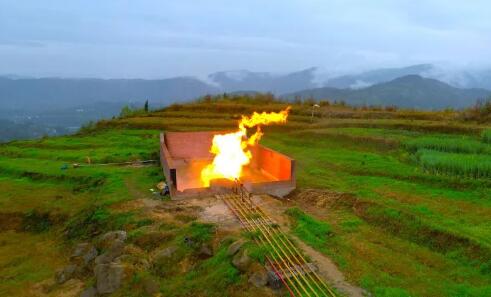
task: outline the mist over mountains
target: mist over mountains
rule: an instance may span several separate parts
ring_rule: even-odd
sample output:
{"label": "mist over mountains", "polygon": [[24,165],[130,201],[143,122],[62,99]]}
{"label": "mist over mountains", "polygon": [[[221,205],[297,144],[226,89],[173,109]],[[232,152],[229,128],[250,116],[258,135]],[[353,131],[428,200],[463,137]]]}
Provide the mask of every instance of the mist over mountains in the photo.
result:
{"label": "mist over mountains", "polygon": [[[491,90],[491,70],[473,71],[447,71],[430,64],[422,64],[399,68],[383,68],[360,73],[331,77],[321,81],[318,67],[285,74],[275,74],[267,72],[254,72],[246,70],[216,72],[211,74],[204,80],[193,77],[179,77],[153,80],[137,79],[98,79],[46,78],[25,78],[13,75],[0,76],[0,110],[45,111],[64,108],[71,108],[103,102],[126,104],[130,102],[142,102],[148,99],[153,105],[163,106],[176,102],[181,102],[193,99],[206,94],[214,94],[226,92],[270,92],[278,96],[287,98],[311,96],[317,99],[348,100],[356,104],[383,104],[424,108],[459,107],[469,106],[482,96],[487,96],[487,91],[474,89],[484,89]],[[410,105],[423,99],[427,102],[423,105]],[[402,83],[397,79],[407,76],[411,77]],[[425,79],[416,79],[415,75]]]}
{"label": "mist over mountains", "polygon": [[[461,108],[471,106],[478,100],[491,97],[491,69],[475,71],[467,70],[449,70],[429,64],[421,64],[398,68],[382,68],[359,73],[335,76],[322,74],[322,70],[316,67],[285,74],[276,74],[268,72],[256,72],[245,70],[215,72],[202,79],[191,77],[178,77],[152,80],[144,79],[114,79],[34,78],[12,74],[0,76],[0,117],[9,139],[13,138],[11,131],[18,125],[19,129],[29,130],[25,127],[36,127],[33,138],[43,134],[53,135],[62,134],[75,130],[87,121],[118,115],[121,108],[125,105],[142,105],[147,99],[153,109],[175,103],[188,101],[207,94],[270,92],[281,98],[289,100],[312,98],[344,101],[353,105],[387,105],[419,109]],[[7,138],[0,135],[0,140]]]}
{"label": "mist over mountains", "polygon": [[470,106],[477,100],[481,98],[486,98],[491,95],[491,91],[477,88],[467,89],[456,88],[435,79],[425,78],[414,74],[400,77],[393,80],[372,85],[364,88],[346,89],[341,89],[329,87],[310,89],[285,95],[283,96],[292,100],[296,98],[310,98],[317,99],[330,98],[331,100],[344,101],[349,104],[358,106],[362,105],[395,106],[407,108],[428,109],[438,109],[450,107],[455,108],[461,108]]}

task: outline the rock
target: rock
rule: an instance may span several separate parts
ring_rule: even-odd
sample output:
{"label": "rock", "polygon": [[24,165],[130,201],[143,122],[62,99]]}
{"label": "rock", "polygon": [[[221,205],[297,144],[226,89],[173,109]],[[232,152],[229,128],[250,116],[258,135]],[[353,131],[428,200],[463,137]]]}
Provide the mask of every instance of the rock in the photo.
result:
{"label": "rock", "polygon": [[248,254],[247,250],[242,250],[236,254],[232,260],[232,264],[238,269],[243,272],[245,272],[249,267],[252,261]]}
{"label": "rock", "polygon": [[112,231],[106,233],[99,237],[98,241],[97,242],[97,246],[101,249],[107,249],[111,247],[115,241],[120,241],[125,242],[127,238],[127,233],[124,231]]}
{"label": "rock", "polygon": [[177,251],[177,247],[173,246],[171,246],[166,248],[165,248],[157,252],[153,260],[158,262],[161,259],[165,258],[169,258]]}
{"label": "rock", "polygon": [[70,258],[71,258],[72,262],[78,263],[82,266],[84,266],[88,265],[91,261],[95,259],[98,253],[96,249],[92,244],[88,243],[79,243],[75,248]]}
{"label": "rock", "polygon": [[77,269],[77,266],[74,264],[70,264],[61,270],[56,273],[55,278],[55,279],[58,284],[62,284],[72,278]]}
{"label": "rock", "polygon": [[198,252],[198,255],[204,257],[208,258],[209,257],[213,256],[213,251],[209,245],[207,244],[203,244]]}
{"label": "rock", "polygon": [[238,252],[245,242],[246,241],[241,239],[232,243],[229,247],[227,251],[227,255],[229,256],[233,256],[234,255]]}
{"label": "rock", "polygon": [[106,264],[112,262],[115,258],[119,257],[123,254],[124,248],[125,245],[123,241],[119,240],[115,240],[107,251],[102,254],[95,259],[95,263],[98,264]]}
{"label": "rock", "polygon": [[147,294],[151,296],[152,296],[160,291],[160,285],[154,279],[149,277],[146,277],[142,279],[142,285],[145,292]]}
{"label": "rock", "polygon": [[268,274],[262,269],[260,270],[255,272],[251,275],[249,279],[249,283],[253,284],[256,287],[261,287],[265,286],[268,282]]}
{"label": "rock", "polygon": [[273,289],[277,290],[281,288],[282,288],[283,284],[281,280],[277,274],[273,271],[269,271],[267,272],[268,282],[269,286]]}
{"label": "rock", "polygon": [[158,275],[162,277],[166,277],[171,275],[177,270],[182,269],[181,264],[177,267],[176,259],[175,254],[178,248],[174,246],[170,246],[157,252],[154,256],[152,260],[151,266],[154,271]]}
{"label": "rock", "polygon": [[106,294],[111,293],[117,290],[121,286],[124,275],[124,266],[120,264],[111,263],[109,264],[99,264],[95,266],[94,272],[96,279],[96,286],[98,294]]}
{"label": "rock", "polygon": [[124,242],[127,238],[127,233],[124,231],[121,230],[117,231],[113,231],[106,233],[103,236],[102,234],[101,240],[105,242],[111,242],[116,240],[120,240]]}
{"label": "rock", "polygon": [[94,287],[90,287],[86,289],[81,293],[80,297],[96,297],[97,295],[97,291]]}

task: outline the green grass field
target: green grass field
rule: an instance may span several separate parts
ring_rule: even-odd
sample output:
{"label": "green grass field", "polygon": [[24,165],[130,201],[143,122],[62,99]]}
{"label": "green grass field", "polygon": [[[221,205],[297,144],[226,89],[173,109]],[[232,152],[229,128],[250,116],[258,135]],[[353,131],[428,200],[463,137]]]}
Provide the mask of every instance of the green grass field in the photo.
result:
{"label": "green grass field", "polygon": [[[375,296],[491,296],[491,146],[488,126],[454,120],[455,113],[439,112],[353,110],[342,106],[322,106],[312,123],[308,106],[294,105],[289,122],[284,126],[266,128],[262,143],[297,159],[297,190],[291,197],[298,206],[288,213],[293,223],[291,232],[310,246],[332,258],[350,281],[366,289]],[[72,168],[71,163],[87,164],[87,157],[94,163],[120,162],[158,158],[158,138],[160,130],[216,130],[233,128],[241,114],[257,110],[278,110],[285,107],[283,103],[225,100],[172,106],[162,111],[102,122],[83,134],[27,141],[14,141],[0,146],[0,296],[26,296],[29,287],[52,276],[55,269],[66,262],[71,244],[107,230],[122,228],[136,235],[145,218],[140,212],[120,207],[140,196],[151,195],[148,190],[163,178],[157,166],[140,167],[97,166]],[[189,296],[190,292],[199,288],[199,295],[222,296],[224,291],[231,295],[253,293],[244,289],[246,283],[228,263],[222,246],[215,256],[199,264],[194,272],[160,280],[162,296]],[[186,222],[171,230],[176,238],[197,227],[190,222]],[[138,294],[139,273],[121,296],[143,296]],[[301,193],[308,191],[319,194],[311,199]],[[41,252],[35,253],[29,248],[33,245],[39,246]],[[183,249],[182,258],[194,253]],[[334,200],[332,193],[343,194]]]}

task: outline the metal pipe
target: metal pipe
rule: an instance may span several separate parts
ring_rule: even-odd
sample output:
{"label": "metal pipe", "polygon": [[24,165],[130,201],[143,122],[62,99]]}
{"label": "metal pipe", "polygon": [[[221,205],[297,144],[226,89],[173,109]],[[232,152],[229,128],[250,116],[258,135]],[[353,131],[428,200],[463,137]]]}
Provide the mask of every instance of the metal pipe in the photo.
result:
{"label": "metal pipe", "polygon": [[[258,228],[261,233],[266,241],[267,241],[275,253],[278,258],[283,262],[284,266],[288,269],[291,275],[296,279],[298,283],[305,293],[309,294],[301,282],[299,282],[295,275],[292,271],[291,268],[289,268],[287,264],[275,247],[271,242],[269,239],[260,228]],[[240,208],[240,204],[239,206],[234,199],[230,199],[229,202],[235,206],[237,211],[241,213],[246,221],[250,221],[247,218],[247,212]],[[291,283],[293,288],[295,289],[300,296],[302,296],[302,292],[298,289],[294,282],[289,278],[287,278]],[[254,225],[258,226],[254,221]],[[233,195],[229,195],[230,198]]]}
{"label": "metal pipe", "polygon": [[[313,289],[303,274],[303,272],[299,270],[295,264],[289,258],[286,253],[283,249],[274,238],[266,235],[267,231],[267,228],[263,228],[262,224],[257,222],[254,218],[249,219],[256,225],[265,238],[270,244],[273,250],[277,255],[285,266],[285,267],[290,273],[293,277],[298,283],[305,293],[310,296],[308,291],[302,282],[303,281],[313,292],[317,296],[317,292]],[[242,206],[242,212],[247,213],[244,209],[242,205],[240,205],[240,199],[230,198],[239,210]],[[295,272],[299,272],[299,277],[292,271],[295,270]],[[282,253],[286,257],[286,261],[281,255]],[[250,214],[254,214],[251,210]],[[274,245],[271,239],[272,239],[275,243]],[[231,194],[230,197],[234,197]],[[277,249],[275,246],[276,243]]]}

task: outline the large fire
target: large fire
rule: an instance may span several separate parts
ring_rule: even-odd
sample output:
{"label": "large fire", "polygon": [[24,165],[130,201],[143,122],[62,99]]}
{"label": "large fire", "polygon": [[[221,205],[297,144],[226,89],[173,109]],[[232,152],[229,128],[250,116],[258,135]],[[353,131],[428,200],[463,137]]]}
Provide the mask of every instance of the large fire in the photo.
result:
{"label": "large fire", "polygon": [[[241,177],[243,166],[248,165],[252,157],[249,147],[258,144],[263,134],[261,129],[261,125],[267,125],[275,123],[285,123],[287,119],[290,107],[278,112],[265,112],[259,113],[255,112],[250,116],[243,116],[239,122],[238,129],[236,132],[214,136],[210,152],[215,155],[213,162],[207,165],[201,172],[201,179],[204,187],[209,187],[211,180],[216,179],[223,178],[231,180],[235,180]],[[247,128],[252,128],[256,127],[255,133],[247,138]]]}

